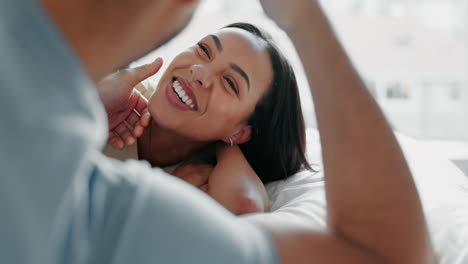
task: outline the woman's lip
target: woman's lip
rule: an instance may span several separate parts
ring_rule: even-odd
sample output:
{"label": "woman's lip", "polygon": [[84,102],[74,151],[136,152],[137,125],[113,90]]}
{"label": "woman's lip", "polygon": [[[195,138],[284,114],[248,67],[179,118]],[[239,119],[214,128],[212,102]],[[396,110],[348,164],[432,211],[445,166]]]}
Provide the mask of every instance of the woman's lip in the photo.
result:
{"label": "woman's lip", "polygon": [[188,97],[192,100],[192,102],[194,105],[194,110],[198,110],[198,106],[196,97],[194,93],[193,92],[192,88],[188,82],[184,79],[179,77],[176,77],[176,79],[181,85],[183,89],[186,93]]}
{"label": "woman's lip", "polygon": [[173,80],[167,85],[165,93],[168,100],[171,105],[180,110],[185,111],[195,111],[194,109],[182,102],[180,100],[176,94],[173,88]]}

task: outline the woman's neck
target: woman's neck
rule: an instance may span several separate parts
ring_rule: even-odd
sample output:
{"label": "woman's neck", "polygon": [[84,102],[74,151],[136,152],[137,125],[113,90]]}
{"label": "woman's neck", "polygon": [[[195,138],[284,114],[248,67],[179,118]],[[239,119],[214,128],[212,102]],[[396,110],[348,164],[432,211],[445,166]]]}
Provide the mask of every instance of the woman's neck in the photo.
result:
{"label": "woman's neck", "polygon": [[195,141],[188,138],[181,136],[159,126],[152,120],[149,126],[138,140],[137,142],[138,146],[138,153],[139,159],[148,161],[153,166],[163,167],[177,163],[183,160],[190,154],[199,149],[207,143]]}

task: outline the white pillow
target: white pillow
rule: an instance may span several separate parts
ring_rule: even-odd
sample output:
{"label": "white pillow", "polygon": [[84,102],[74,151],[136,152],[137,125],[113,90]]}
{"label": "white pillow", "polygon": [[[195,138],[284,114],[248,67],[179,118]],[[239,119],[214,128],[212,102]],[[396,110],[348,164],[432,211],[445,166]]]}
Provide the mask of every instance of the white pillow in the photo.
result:
{"label": "white pillow", "polygon": [[318,172],[302,171],[290,177],[285,180],[273,182],[266,185],[266,187],[270,200],[271,211],[275,214],[281,214],[288,218],[295,217],[305,219],[312,224],[318,229],[324,229],[326,226],[326,207],[325,192],[323,174],[320,170],[322,162],[321,162],[319,134],[315,129],[307,129],[307,156],[309,161]]}

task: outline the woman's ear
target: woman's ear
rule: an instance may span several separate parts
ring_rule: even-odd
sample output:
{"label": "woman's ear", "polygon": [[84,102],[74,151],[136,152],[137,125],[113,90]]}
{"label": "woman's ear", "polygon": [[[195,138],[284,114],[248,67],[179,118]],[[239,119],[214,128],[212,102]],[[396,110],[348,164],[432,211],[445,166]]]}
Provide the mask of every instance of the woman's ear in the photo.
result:
{"label": "woman's ear", "polygon": [[232,144],[239,145],[237,144],[242,144],[248,142],[251,138],[252,130],[252,126],[248,125],[244,125],[242,128],[235,133],[223,139],[224,142],[229,145],[231,144],[231,140],[232,140]]}

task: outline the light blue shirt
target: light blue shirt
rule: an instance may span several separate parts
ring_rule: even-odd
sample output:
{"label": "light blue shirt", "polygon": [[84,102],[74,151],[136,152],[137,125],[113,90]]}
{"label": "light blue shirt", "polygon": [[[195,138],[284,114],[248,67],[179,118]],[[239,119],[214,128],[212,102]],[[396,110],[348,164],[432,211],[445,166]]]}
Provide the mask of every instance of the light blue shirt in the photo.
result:
{"label": "light blue shirt", "polygon": [[0,263],[20,264],[25,263],[172,263],[278,263],[274,244],[266,232],[233,216],[197,189],[142,162],[134,161],[124,163],[103,157],[99,152],[106,138],[106,117],[94,87],[71,49],[37,0],[0,0],[0,241]]}

